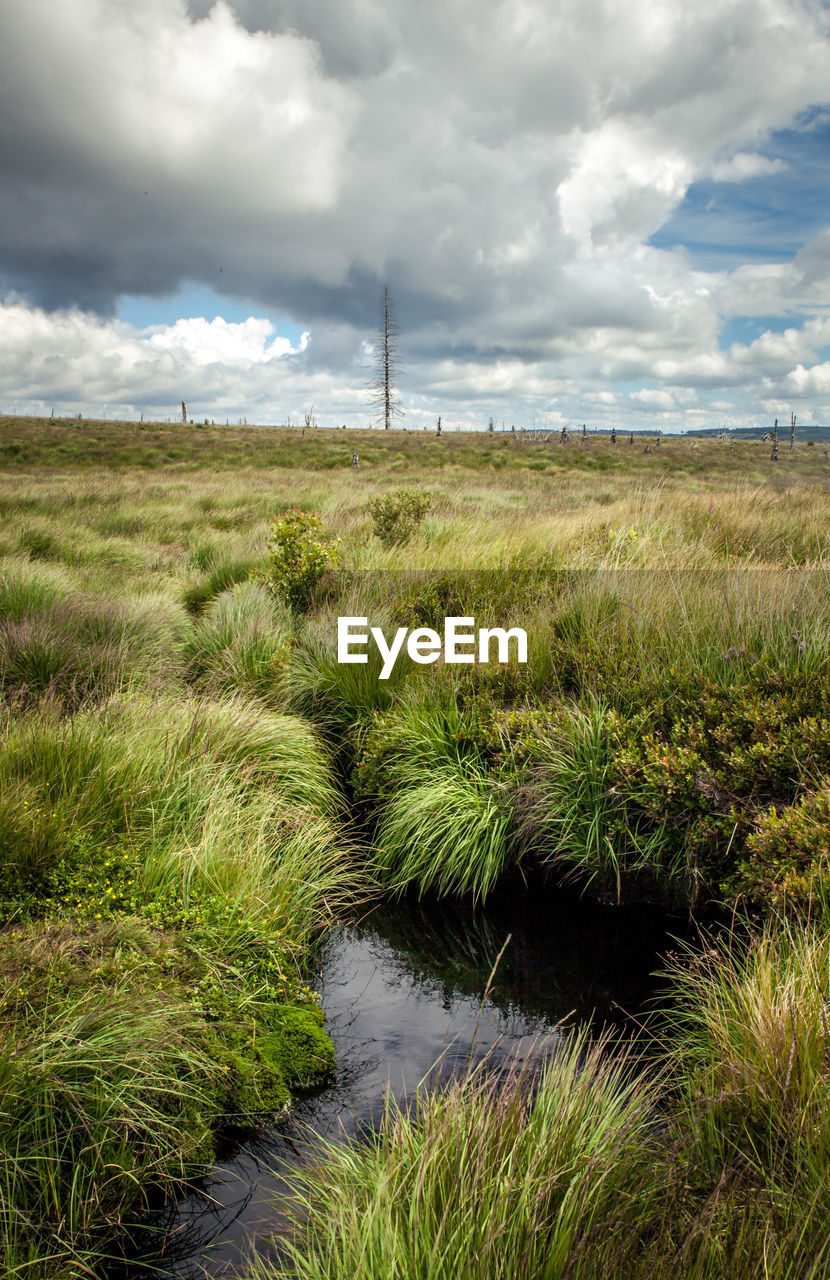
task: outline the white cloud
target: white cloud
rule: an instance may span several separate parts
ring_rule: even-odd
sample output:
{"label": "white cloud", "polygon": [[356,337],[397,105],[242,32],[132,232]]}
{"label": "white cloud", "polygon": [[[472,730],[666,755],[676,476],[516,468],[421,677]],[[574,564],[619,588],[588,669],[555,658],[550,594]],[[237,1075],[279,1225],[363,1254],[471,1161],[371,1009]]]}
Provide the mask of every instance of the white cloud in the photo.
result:
{"label": "white cloud", "polygon": [[113,406],[127,406],[137,413],[145,407],[165,416],[180,400],[199,401],[205,411],[212,407],[231,410],[236,415],[263,408],[291,412],[293,397],[300,398],[321,381],[292,367],[292,359],[306,351],[310,337],[306,332],[296,347],[277,334],[269,320],[252,317],[240,324],[194,318],[144,330],[78,312],[46,313],[13,299],[0,306],[0,392],[6,405],[15,400],[78,406],[87,413]]}
{"label": "white cloud", "polygon": [[564,231],[585,246],[612,238],[644,238],[657,230],[673,207],[681,200],[694,172],[690,158],[666,146],[665,140],[643,128],[612,120],[579,141],[570,176],[559,186],[559,203]]}
{"label": "white cloud", "polygon": [[709,174],[714,180],[724,182],[741,182],[752,178],[781,172],[787,168],[786,162],[779,158],[771,158],[756,152],[739,151],[726,160],[716,160],[710,165]]}
{"label": "white cloud", "polygon": [[189,358],[197,368],[214,364],[237,365],[258,364],[307,349],[309,334],[304,332],[297,348],[292,346],[290,340],[274,334],[274,325],[267,319],[251,317],[241,323],[228,323],[220,317],[209,322],[203,318],[183,318],[171,326],[158,326],[138,334],[134,340],[154,351],[170,351]]}
{"label": "white cloud", "polygon": [[784,389],[788,394],[800,397],[830,393],[830,361],[806,369],[803,365],[799,364],[789,372],[784,382]]}
{"label": "white cloud", "polygon": [[[830,264],[830,231],[820,233],[789,262],[755,262],[731,272],[695,270],[686,252],[647,244],[701,177],[733,183],[778,172],[783,163],[762,154],[770,133],[828,94],[830,49],[824,16],[798,0],[596,0],[586,7],[540,0],[274,0],[148,0],[135,7],[112,0],[0,0],[6,46],[1,72],[0,270],[28,302],[0,313],[0,394],[38,398],[60,393],[91,406],[111,398],[175,406],[184,383],[222,404],[277,413],[313,395],[337,417],[362,413],[364,343],[386,279],[399,303],[408,394],[425,418],[450,400],[472,422],[499,406],[512,418],[560,408],[565,417],[650,409],[682,417],[695,398],[729,386],[736,414],[755,414],[767,378],[782,386],[820,361]],[[144,334],[80,314],[77,306],[112,312],[123,293],[169,296],[186,280],[251,301],[251,317],[239,326],[192,317]],[[718,336],[725,316],[790,316],[787,330],[721,351]],[[262,316],[291,315],[314,336],[296,351]]]}

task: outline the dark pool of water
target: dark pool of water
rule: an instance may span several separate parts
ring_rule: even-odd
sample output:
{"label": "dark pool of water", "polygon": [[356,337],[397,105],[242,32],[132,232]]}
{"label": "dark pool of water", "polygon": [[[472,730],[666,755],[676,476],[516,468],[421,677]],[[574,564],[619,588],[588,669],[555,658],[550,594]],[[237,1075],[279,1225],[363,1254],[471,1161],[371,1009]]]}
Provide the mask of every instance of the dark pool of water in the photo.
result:
{"label": "dark pool of water", "polygon": [[[660,983],[653,975],[676,939],[688,935],[687,922],[651,908],[595,906],[543,887],[527,889],[515,887],[491,898],[485,908],[412,901],[383,906],[332,933],[319,957],[317,983],[337,1057],[338,1075],[335,1084],[300,1101],[286,1124],[229,1144],[201,1188],[175,1207],[157,1227],[166,1233],[165,1258],[152,1272],[184,1280],[235,1276],[252,1248],[269,1255],[284,1223],[285,1176],[305,1158],[314,1134],[345,1138],[378,1120],[388,1090],[401,1099],[429,1074],[440,1058],[443,1075],[489,1053],[495,1063],[551,1050],[564,1026],[590,1019],[595,1027],[610,1022],[628,1034],[652,1002]],[[129,1280],[152,1273],[132,1266]],[[510,935],[494,976],[492,967]]]}

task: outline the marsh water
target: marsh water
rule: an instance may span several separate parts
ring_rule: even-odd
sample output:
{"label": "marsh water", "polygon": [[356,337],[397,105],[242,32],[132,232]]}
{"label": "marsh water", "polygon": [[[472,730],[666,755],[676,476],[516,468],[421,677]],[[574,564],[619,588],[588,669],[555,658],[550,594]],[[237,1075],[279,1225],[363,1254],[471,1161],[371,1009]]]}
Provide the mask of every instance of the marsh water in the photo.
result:
{"label": "marsh water", "polygon": [[388,1091],[402,1100],[426,1077],[450,1074],[487,1055],[494,1066],[553,1051],[565,1027],[590,1019],[595,1028],[609,1023],[629,1035],[659,994],[660,978],[654,976],[668,953],[688,931],[685,920],[646,906],[615,907],[591,904],[549,888],[513,884],[489,899],[485,907],[411,900],[384,905],[332,932],[318,958],[316,980],[339,1065],[335,1083],[301,1100],[286,1123],[247,1137],[229,1138],[204,1184],[155,1223],[165,1247],[152,1268],[130,1266],[129,1277],[160,1275],[186,1280],[239,1275],[252,1248],[268,1257],[278,1251],[288,1200],[284,1177],[307,1159],[316,1134],[343,1141],[378,1122]]}

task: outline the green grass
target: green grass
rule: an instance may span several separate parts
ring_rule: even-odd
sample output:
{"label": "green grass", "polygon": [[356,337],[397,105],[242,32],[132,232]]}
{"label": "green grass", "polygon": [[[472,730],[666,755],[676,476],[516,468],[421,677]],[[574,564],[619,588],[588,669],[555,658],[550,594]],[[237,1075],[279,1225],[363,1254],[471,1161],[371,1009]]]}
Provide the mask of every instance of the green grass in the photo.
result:
{"label": "green grass", "polygon": [[[672,1051],[682,1064],[687,1086],[685,1101],[703,1156],[715,1168],[737,1162],[751,1166],[764,1180],[776,1179],[782,1189],[796,1181],[801,1195],[825,1193],[830,1183],[830,1128],[826,1104],[830,1073],[830,951],[826,929],[768,926],[764,931],[706,948],[701,955],[684,956],[671,970],[675,1034]],[[713,1100],[707,1108],[698,1107],[699,1097]]]}
{"label": "green grass", "polygon": [[422,892],[433,888],[440,893],[471,893],[473,897],[486,896],[507,864],[510,812],[485,776],[444,768],[429,780],[406,787],[386,803],[377,829],[374,868],[390,891],[401,892],[414,883]]}
{"label": "green grass", "polygon": [[[664,439],[660,449],[503,436],[361,433],[46,421],[0,418],[0,877],[6,1054],[0,1108],[0,1223],[8,1273],[79,1276],[159,1183],[166,1189],[208,1156],[203,1137],[222,1112],[243,1118],[280,1110],[303,1075],[301,1041],[331,1070],[306,978],[310,942],[368,883],[485,897],[508,866],[537,864],[598,894],[691,903],[748,898],[779,909],[793,931],[706,956],[675,975],[676,1045],[664,1057],[672,1082],[655,1122],[653,1081],[631,1085],[578,1041],[540,1095],[478,1077],[402,1116],[391,1110],[378,1143],[331,1155],[341,1172],[320,1175],[331,1217],[311,1215],[307,1275],[360,1274],[362,1243],[367,1276],[404,1276],[411,1260],[438,1280],[441,1266],[529,1269],[550,1249],[552,1274],[604,1276],[827,1276],[825,1166],[824,952],[795,922],[822,918],[827,898],[827,780],[830,775],[830,606],[827,591],[830,468],[819,450],[801,448],[770,465],[767,446]],[[365,616],[381,627],[439,625],[447,613],[476,614],[478,625],[524,625],[530,638],[528,667],[398,667],[382,682],[378,658],[350,667],[336,663],[336,616]],[[299,506],[340,540],[341,569],[325,576],[307,614],[291,614],[257,582],[274,516]],[[372,533],[371,508],[413,483],[430,494],[431,508],[412,540],[385,545]],[[598,1152],[571,1169],[574,1190],[545,1201],[540,1187],[561,1188],[567,1127]],[[633,1152],[607,1083],[614,1078],[646,1157]],[[343,834],[348,800],[367,842],[358,858]],[[146,1044],[126,1044],[129,1008],[146,1032]],[[127,1150],[123,1117],[134,1104],[138,1137]],[[173,1077],[187,1082],[180,1108],[168,1091]],[[614,1140],[622,1145],[619,1174],[607,1161]],[[670,1131],[674,1156],[652,1140]]]}
{"label": "green grass", "polygon": [[125,1226],[136,1222],[142,1206],[141,1187],[173,1191],[186,1177],[197,1172],[211,1152],[209,1123],[216,1111],[210,1083],[220,1074],[201,1041],[195,1012],[162,996],[123,989],[115,982],[105,1005],[91,992],[66,1000],[49,1000],[25,1023],[8,1030],[0,1059],[0,1255],[5,1252],[9,1275],[28,1273],[16,1265],[21,1247],[40,1246],[45,1252],[76,1261]]}
{"label": "green grass", "polygon": [[271,703],[279,700],[279,676],[290,654],[290,618],[286,618],[264,586],[247,580],[222,593],[207,606],[195,627],[187,648],[187,678],[200,688],[217,693],[243,692]]}
{"label": "green grass", "polygon": [[598,1259],[606,1258],[622,1270],[636,1250],[641,1232],[649,1228],[660,1186],[652,1123],[653,1089],[642,1080],[631,1080],[629,1063],[604,1058],[601,1044],[589,1044],[583,1033],[557,1048],[533,1088],[523,1071],[515,1069],[504,1079],[489,1075],[486,1065],[442,1091],[422,1090],[407,1110],[390,1102],[377,1134],[354,1144],[324,1146],[313,1169],[299,1180],[297,1199],[301,1214],[285,1271],[261,1263],[250,1276],[293,1275],[322,1280],[388,1280],[418,1276],[447,1280],[536,1280],[540,1277],[596,1275]]}
{"label": "green grass", "polygon": [[597,881],[597,887],[621,897],[623,877],[635,877],[641,870],[661,868],[664,833],[659,827],[641,838],[627,818],[625,797],[615,785],[607,711],[601,702],[592,700],[584,710],[578,705],[566,705],[548,731],[541,735],[537,750],[539,761],[529,771],[520,795],[520,843],[565,876],[576,871],[584,885]]}
{"label": "green grass", "polygon": [[[212,1159],[211,1130],[224,1115],[245,1123],[282,1110],[294,1088],[331,1074],[331,1051],[304,976],[308,945],[353,896],[360,882],[337,824],[341,801],[313,729],[297,718],[266,712],[243,700],[151,699],[134,695],[64,716],[55,707],[10,714],[0,749],[0,842],[4,847],[2,980],[6,1054],[0,1073],[0,1189],[6,1187],[0,1238],[10,1268],[25,1265],[27,1231],[39,1257],[82,1268],[116,1246],[123,1227],[137,1222],[152,1192],[168,1192]],[[319,1044],[313,1069],[307,1057],[310,1042]]]}
{"label": "green grass", "polygon": [[538,1078],[527,1068],[492,1074],[487,1064],[446,1085],[424,1084],[405,1108],[390,1100],[376,1132],[347,1144],[322,1143],[309,1170],[295,1174],[296,1217],[282,1266],[262,1261],[251,1266],[249,1280],[272,1280],[289,1275],[318,1280],[401,1280],[405,1277],[528,1277],[648,1280],[738,1280],[752,1274],[780,1280],[830,1275],[826,1222],[829,1197],[826,1099],[829,1076],[827,933],[790,933],[774,927],[742,944],[733,932],[701,954],[684,954],[671,966],[667,1021],[649,1058],[637,1060],[580,1031],[569,1033],[553,1048]]}

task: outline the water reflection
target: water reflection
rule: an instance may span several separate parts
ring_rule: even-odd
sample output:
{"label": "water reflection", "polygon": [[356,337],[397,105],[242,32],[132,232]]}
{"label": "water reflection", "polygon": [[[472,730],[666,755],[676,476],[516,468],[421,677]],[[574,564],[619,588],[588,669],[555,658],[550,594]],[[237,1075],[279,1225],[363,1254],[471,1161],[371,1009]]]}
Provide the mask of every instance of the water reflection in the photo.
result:
{"label": "water reflection", "polygon": [[[307,1156],[315,1134],[346,1138],[378,1121],[388,1088],[399,1099],[412,1092],[440,1061],[440,1074],[447,1075],[489,1054],[496,1069],[507,1060],[550,1051],[562,1034],[562,1024],[585,1020],[625,1027],[627,1019],[639,1015],[656,988],[652,972],[685,926],[655,909],[602,907],[539,888],[520,891],[507,889],[481,906],[411,901],[379,907],[362,920],[341,927],[330,936],[318,957],[318,984],[339,1063],[336,1084],[300,1101],[289,1121],[228,1147],[203,1185],[155,1225],[165,1235],[166,1262],[156,1257],[162,1275],[189,1280],[236,1275],[252,1245],[268,1254],[268,1239],[284,1227],[285,1175]],[[127,1273],[132,1280],[152,1274],[133,1265]],[[492,968],[509,935],[495,975]]]}

